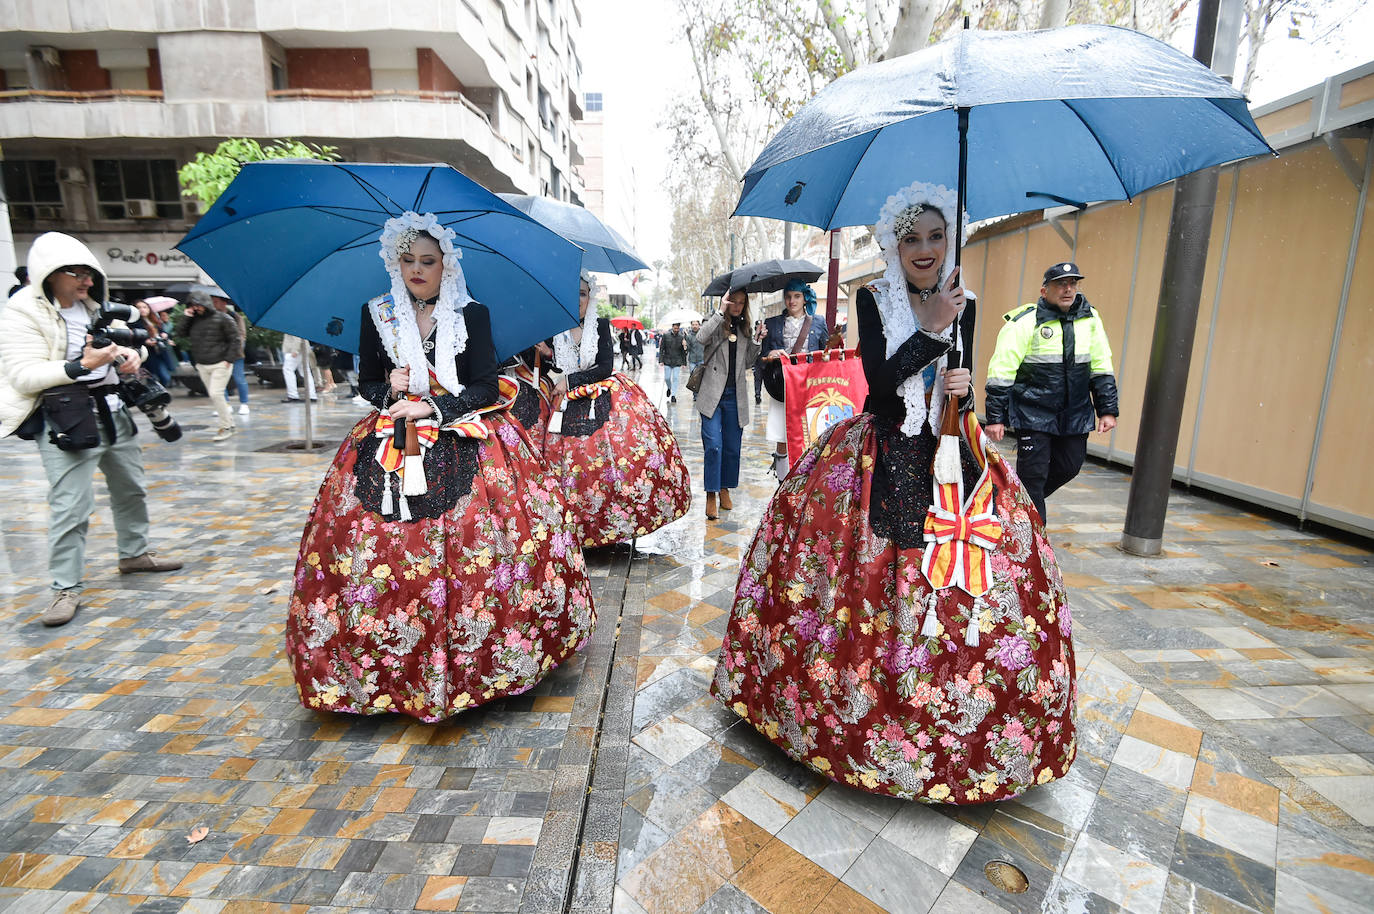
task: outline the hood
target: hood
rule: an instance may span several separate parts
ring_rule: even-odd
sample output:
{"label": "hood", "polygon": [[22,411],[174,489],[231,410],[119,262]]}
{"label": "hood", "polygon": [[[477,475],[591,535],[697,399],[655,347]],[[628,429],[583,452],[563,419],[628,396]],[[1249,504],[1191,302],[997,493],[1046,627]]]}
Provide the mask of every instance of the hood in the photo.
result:
{"label": "hood", "polygon": [[30,281],[36,291],[46,299],[47,294],[43,287],[44,281],[54,272],[63,266],[76,265],[88,266],[97,273],[97,278],[91,289],[90,296],[93,302],[105,301],[107,288],[106,275],[101,262],[87,246],[72,236],[57,232],[47,232],[37,237],[31,245],[27,259]]}

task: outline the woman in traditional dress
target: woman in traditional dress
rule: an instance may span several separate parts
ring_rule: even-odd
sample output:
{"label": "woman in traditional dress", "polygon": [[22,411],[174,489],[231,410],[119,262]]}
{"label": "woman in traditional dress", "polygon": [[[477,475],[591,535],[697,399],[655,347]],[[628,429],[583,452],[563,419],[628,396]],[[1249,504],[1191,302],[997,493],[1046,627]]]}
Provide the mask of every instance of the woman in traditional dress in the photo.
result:
{"label": "woman in traditional dress", "polygon": [[709,520],[718,520],[718,511],[733,509],[730,490],[738,486],[743,428],[750,423],[747,370],[760,353],[760,344],[750,333],[749,293],[741,289],[731,291],[725,296],[720,309],[699,328],[696,338],[703,347],[705,369],[695,403],[701,416],[701,435],[704,458],[703,482],[706,493],[705,517]]}
{"label": "woman in traditional dress", "polygon": [[762,344],[763,354],[773,360],[765,363],[764,382],[769,398],[766,435],[776,445],[771,470],[779,481],[785,478],[790,466],[787,441],[785,404],[781,360],[791,353],[804,353],[824,348],[830,332],[824,319],[816,316],[817,298],[809,284],[797,279],[789,280],[784,291],[784,308],[782,313],[765,320],[766,334]]}
{"label": "woman in traditional dress", "polygon": [[544,451],[549,470],[567,497],[585,548],[632,540],[683,516],[691,501],[689,476],[672,430],[641,388],[626,375],[614,373],[610,321],[598,318],[592,300],[591,276],[584,272],[580,295],[581,324],[554,337],[555,362],[563,374],[557,381],[556,394],[561,397],[558,410],[550,420]]}
{"label": "woman in traditional dress", "polygon": [[[1032,785],[1065,776],[1074,756],[1074,669],[1068,605],[1052,550],[1023,487],[977,426],[970,390],[974,318],[951,264],[955,241],[947,236],[956,195],[944,187],[915,183],[887,200],[875,230],[887,264],[884,276],[855,295],[861,353],[870,391],[863,414],[833,425],[806,451],[774,497],[745,556],[711,692],[792,756],[823,775],[868,791],[929,802],[974,803],[1015,797]],[[934,509],[933,465],[946,393],[959,397],[961,432],[937,467],[941,495]],[[943,368],[949,350],[957,349],[956,368]]]}
{"label": "woman in traditional dress", "polygon": [[518,384],[516,397],[510,408],[510,413],[526,431],[538,457],[543,460],[543,445],[547,424],[552,412],[552,402],[555,386],[548,370],[552,364],[552,349],[548,342],[541,342],[512,357],[501,367],[501,373]]}
{"label": "woman in traditional dress", "polygon": [[[488,309],[470,299],[451,231],[430,214],[406,213],[385,223],[380,253],[392,280],[391,292],[367,303],[361,324],[359,390],[376,407],[345,439],[315,501],[302,539],[286,628],[287,648],[303,704],[311,708],[367,714],[399,712],[432,722],[501,696],[525,692],[585,643],[594,627],[594,609],[580,549],[565,519],[566,505],[506,410],[515,392],[499,378]],[[420,455],[406,456],[395,431],[399,425],[414,436]]]}

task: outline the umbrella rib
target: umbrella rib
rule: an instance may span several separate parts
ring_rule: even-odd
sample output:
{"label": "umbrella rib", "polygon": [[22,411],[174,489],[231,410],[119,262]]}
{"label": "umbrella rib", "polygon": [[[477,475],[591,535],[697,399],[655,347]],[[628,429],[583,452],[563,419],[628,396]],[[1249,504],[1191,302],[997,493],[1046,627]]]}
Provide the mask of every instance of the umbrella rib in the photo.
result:
{"label": "umbrella rib", "polygon": [[426,192],[431,179],[434,173],[434,169],[432,166],[427,172],[424,179],[416,193],[415,199],[413,205],[413,211],[417,212],[421,212],[421,202]]}
{"label": "umbrella rib", "polygon": [[336,168],[351,178],[369,196],[382,208],[383,212],[389,212],[386,207],[387,202],[399,212],[402,211],[402,207],[379,189],[356,173],[335,163]]}
{"label": "umbrella rib", "polygon": [[1089,133],[1097,144],[1104,157],[1109,164],[1128,202],[1133,200],[1133,195],[1127,187],[1118,167],[1102,140],[1094,129],[1069,100],[1061,100],[1061,104],[1071,111]]}

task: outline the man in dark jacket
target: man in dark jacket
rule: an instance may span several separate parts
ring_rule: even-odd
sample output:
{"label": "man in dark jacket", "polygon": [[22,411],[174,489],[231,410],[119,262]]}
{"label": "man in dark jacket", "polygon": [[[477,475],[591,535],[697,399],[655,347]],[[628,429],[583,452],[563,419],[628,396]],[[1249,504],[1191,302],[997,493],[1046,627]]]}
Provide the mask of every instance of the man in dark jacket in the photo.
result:
{"label": "man in dark jacket", "polygon": [[1017,473],[1044,521],[1046,514],[1045,498],[1077,475],[1085,457],[1088,432],[1108,433],[1116,424],[1118,397],[1109,342],[1099,315],[1078,290],[1082,275],[1074,263],[1061,261],[1045,270],[1039,300],[1006,313],[988,369],[986,388],[986,433],[1000,442],[1009,426],[1018,437]]}
{"label": "man in dark jacket", "polygon": [[686,335],[682,332],[680,322],[674,322],[669,333],[665,334],[660,341],[658,357],[663,366],[669,402],[676,403],[675,394],[682,367],[687,363],[688,343]]}
{"label": "man in dark jacket", "polygon": [[235,432],[234,418],[225,397],[227,384],[232,374],[234,357],[243,350],[237,323],[231,316],[214,308],[209,295],[202,292],[192,292],[185,313],[176,326],[176,335],[188,338],[192,359],[218,417],[219,429],[212,440],[223,442]]}

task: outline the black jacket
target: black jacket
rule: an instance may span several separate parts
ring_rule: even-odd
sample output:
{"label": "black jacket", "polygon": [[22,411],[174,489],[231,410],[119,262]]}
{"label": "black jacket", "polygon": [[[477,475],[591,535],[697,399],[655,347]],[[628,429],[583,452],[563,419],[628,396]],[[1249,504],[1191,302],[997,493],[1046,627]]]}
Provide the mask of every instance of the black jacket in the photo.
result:
{"label": "black jacket", "polygon": [[985,406],[987,424],[1002,424],[1018,431],[1036,431],[1057,435],[1086,434],[1095,428],[1095,416],[1118,415],[1118,395],[1112,367],[1110,346],[1098,314],[1081,293],[1067,313],[1042,299],[1006,313],[988,369]]}

